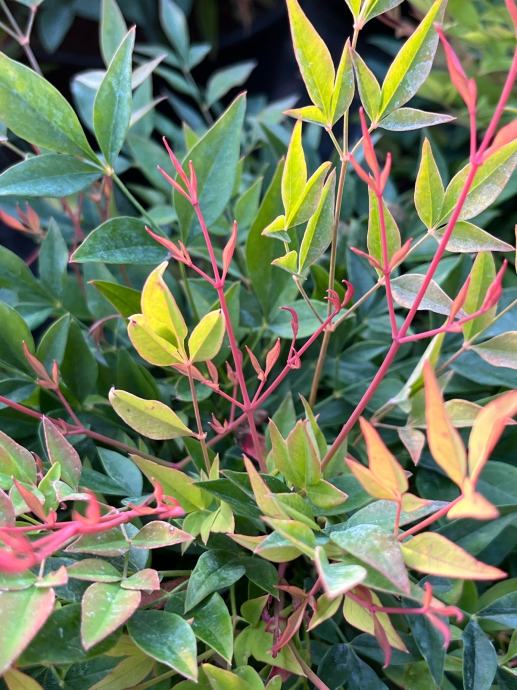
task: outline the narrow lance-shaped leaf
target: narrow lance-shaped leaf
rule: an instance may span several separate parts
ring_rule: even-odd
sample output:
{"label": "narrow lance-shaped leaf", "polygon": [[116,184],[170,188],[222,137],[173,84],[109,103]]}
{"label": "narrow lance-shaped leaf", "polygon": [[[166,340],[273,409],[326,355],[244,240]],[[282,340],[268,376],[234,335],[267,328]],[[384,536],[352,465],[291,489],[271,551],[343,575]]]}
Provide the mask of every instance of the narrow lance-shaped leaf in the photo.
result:
{"label": "narrow lance-shaped leaf", "polygon": [[445,577],[465,579],[486,580],[499,579],[507,575],[500,569],[477,560],[462,548],[442,535],[434,532],[427,532],[413,537],[401,545],[402,550],[407,566],[422,573]]}
{"label": "narrow lance-shaped leaf", "polygon": [[364,109],[372,122],[377,121],[381,99],[381,89],[376,78],[373,73],[362,59],[357,52],[353,51],[353,61],[354,67],[360,99]]}
{"label": "narrow lance-shaped leaf", "polygon": [[442,16],[445,5],[444,0],[436,0],[433,4],[420,24],[396,56],[387,73],[383,83],[381,101],[380,114],[390,112],[403,105],[414,96],[430,72],[438,42],[438,36],[432,24]]}
{"label": "narrow lance-shaped leaf", "polygon": [[20,137],[39,147],[62,153],[78,156],[84,156],[97,163],[98,159],[89,145],[75,112],[58,90],[42,77],[23,65],[0,53],[0,121]]}
{"label": "narrow lance-shaped leaf", "polygon": [[300,7],[298,0],[287,0],[294,51],[300,70],[303,79],[312,102],[317,106],[329,117],[330,113],[332,94],[335,78],[335,70],[329,50]]}
{"label": "narrow lance-shaped leaf", "polygon": [[121,42],[126,34],[127,28],[122,14],[117,4],[116,0],[102,0],[101,7],[100,38],[100,46],[103,59],[106,66],[108,66]]}
{"label": "narrow lance-shaped leaf", "polygon": [[[369,198],[369,215],[367,239],[368,253],[378,261],[381,266],[383,265],[383,256],[381,226],[379,203],[375,194],[370,188],[368,188]],[[381,200],[383,211],[386,234],[387,253],[388,262],[401,247],[401,241],[400,232],[396,222],[386,204]]]}
{"label": "narrow lance-shaped leaf", "polygon": [[[469,253],[488,251],[495,251],[508,252],[513,251],[513,247],[509,244],[492,235],[475,225],[467,221],[458,221],[455,226],[446,248],[448,252]],[[432,234],[438,243],[440,241],[446,229],[446,225],[435,229]]]}
{"label": "narrow lance-shaped leaf", "polygon": [[109,394],[110,401],[115,411],[131,428],[145,436],[157,440],[162,440],[194,435],[175,413],[167,406],[159,401],[153,400],[145,400],[123,390],[112,389]]}
{"label": "narrow lance-shaped leaf", "polygon": [[351,104],[354,96],[354,75],[351,49],[349,40],[347,40],[337,70],[331,104],[332,120],[330,124],[335,124],[343,115],[347,111]]}
{"label": "narrow lance-shaped leaf", "polygon": [[461,437],[452,424],[445,408],[441,391],[433,370],[429,362],[425,362],[423,370],[425,384],[426,416],[428,444],[434,459],[452,481],[461,487],[466,475],[467,463],[465,449]]}
{"label": "narrow lance-shaped leaf", "polygon": [[335,176],[335,171],[332,171],[324,185],[318,205],[314,213],[309,220],[300,246],[298,272],[301,273],[318,260],[331,243],[334,218]]}
{"label": "narrow lance-shaped leaf", "polygon": [[444,124],[453,121],[455,118],[451,115],[439,113],[423,111],[418,109],[407,107],[403,107],[397,109],[382,117],[379,123],[378,127],[391,131],[409,131]]}
{"label": "narrow lance-shaped leaf", "polygon": [[[470,281],[463,307],[464,311],[468,314],[475,312],[482,307],[488,289],[494,280],[496,275],[496,269],[494,260],[490,252],[480,252],[475,259],[470,276]],[[464,324],[463,329],[464,339],[468,340],[481,331],[491,323],[496,311],[496,307],[494,306],[476,318]]]}
{"label": "narrow lance-shaped leaf", "polygon": [[78,453],[75,449],[48,418],[43,418],[43,427],[48,454],[51,464],[59,463],[61,470],[61,478],[70,486],[74,489],[77,489],[80,476],[81,476],[82,466]]}
{"label": "narrow lance-shaped leaf", "polygon": [[298,202],[301,197],[307,182],[307,167],[302,144],[302,125],[299,120],[294,126],[287,154],[282,177],[282,199],[287,217],[294,205]]}
{"label": "narrow lance-shaped leaf", "polygon": [[133,27],[127,34],[114,56],[96,94],[93,111],[93,121],[95,133],[102,152],[108,164],[113,165],[116,158],[124,142],[129,126],[132,111],[131,78],[132,55],[135,38],[135,31]]}
{"label": "narrow lance-shaped leaf", "polygon": [[444,188],[438,168],[434,158],[431,145],[427,137],[423,143],[421,160],[416,180],[414,198],[416,209],[420,219],[427,228],[432,228],[439,221],[443,204],[444,194]]}

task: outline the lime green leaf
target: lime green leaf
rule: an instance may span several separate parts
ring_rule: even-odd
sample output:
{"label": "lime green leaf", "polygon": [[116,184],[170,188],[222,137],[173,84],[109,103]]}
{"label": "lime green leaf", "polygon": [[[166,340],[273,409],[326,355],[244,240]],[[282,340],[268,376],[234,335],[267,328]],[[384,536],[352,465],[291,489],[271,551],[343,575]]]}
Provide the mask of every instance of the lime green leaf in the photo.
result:
{"label": "lime green leaf", "polygon": [[367,572],[365,568],[359,565],[349,565],[342,563],[329,563],[324,550],[321,546],[316,549],[315,564],[325,591],[329,598],[334,598],[340,596],[361,583],[367,577]]}
{"label": "lime green leaf", "polygon": [[316,262],[331,244],[334,218],[335,176],[335,170],[329,176],[322,191],[316,210],[310,218],[303,237],[300,248],[298,272],[301,273],[311,265]]}
{"label": "lime green leaf", "polygon": [[108,164],[113,165],[124,142],[129,126],[132,109],[131,77],[132,71],[132,55],[135,37],[135,29],[131,28],[117,50],[100,85],[95,98],[93,109],[93,121],[95,133],[102,152]]}
{"label": "lime green leaf", "polygon": [[505,576],[504,572],[494,566],[488,565],[477,560],[462,548],[443,536],[434,532],[428,532],[413,537],[409,540],[401,544],[404,560],[408,567],[423,573],[452,578],[483,580],[499,579]]}
{"label": "lime green leaf", "polygon": [[214,593],[204,604],[192,612],[192,629],[197,638],[202,641],[213,649],[229,663],[231,663],[233,652],[233,629],[231,617],[227,607],[223,599],[218,593]]}
{"label": "lime green leaf", "polygon": [[[471,273],[471,278],[463,308],[467,314],[477,311],[483,304],[488,288],[495,278],[496,273],[495,262],[490,252],[481,252],[476,256]],[[496,312],[497,307],[495,306],[486,312],[474,319],[464,324],[463,329],[463,333],[466,340],[471,338],[490,324]]]}
{"label": "lime green leaf", "polygon": [[[485,251],[497,251],[508,252],[513,251],[513,247],[509,244],[493,236],[477,226],[467,221],[458,221],[455,226],[452,234],[447,244],[446,251],[461,253],[471,253]],[[434,230],[432,234],[438,242],[441,240],[446,228],[443,226]]]}
{"label": "lime green leaf", "polygon": [[83,595],[81,609],[81,637],[84,648],[89,649],[102,640],[123,624],[136,610],[140,604],[141,592],[121,589],[120,584],[108,583],[95,583],[90,585]]}
{"label": "lime green leaf", "polygon": [[353,51],[353,63],[361,102],[372,123],[377,121],[381,100],[381,89],[376,78],[371,70],[367,66],[358,53]]}
{"label": "lime green leaf", "polygon": [[403,107],[395,110],[383,118],[379,123],[378,127],[391,131],[409,131],[451,122],[456,118],[446,114],[435,113],[407,107]]}
{"label": "lime green leaf", "polygon": [[43,418],[43,428],[48,456],[52,465],[59,464],[61,469],[61,476],[62,480],[75,490],[78,486],[80,475],[81,477],[82,465],[78,454],[75,449],[57,428],[48,418]]}
{"label": "lime green leaf", "polygon": [[309,427],[308,422],[299,420],[289,434],[287,438],[287,447],[290,457],[290,461],[297,476],[301,478],[302,482],[300,489],[317,483],[321,478],[321,467],[317,449],[312,435],[309,431]]}
{"label": "lime green leaf", "polygon": [[[369,187],[369,217],[367,239],[367,245],[369,254],[377,260],[382,267],[383,264],[383,256],[381,236],[381,228],[379,206],[376,196]],[[392,258],[395,253],[401,248],[401,241],[400,232],[394,218],[385,203],[382,200],[386,233],[388,261]]]}
{"label": "lime green leaf", "polygon": [[351,49],[349,41],[347,39],[336,74],[335,82],[332,97],[331,106],[332,120],[330,124],[335,124],[344,114],[349,108],[352,102],[354,95],[354,74]]}
{"label": "lime green leaf", "polygon": [[335,508],[344,503],[347,498],[347,494],[339,489],[328,481],[322,479],[316,483],[308,487],[307,493],[310,501],[319,508],[326,510]]}
{"label": "lime green leaf", "polygon": [[436,0],[433,4],[417,28],[403,46],[392,63],[384,80],[382,88],[380,114],[389,113],[403,105],[414,96],[427,77],[431,69],[438,42],[438,35],[434,27],[434,22],[441,19],[445,7],[444,0]]}
{"label": "lime green leaf", "polygon": [[[393,280],[392,285],[394,300],[401,306],[410,309],[412,306],[424,280],[424,276],[420,274],[406,274]],[[448,296],[435,281],[431,281],[423,299],[420,303],[419,310],[426,310],[445,315],[449,315],[452,301]]]}
{"label": "lime green leaf", "polygon": [[[210,664],[204,664],[202,668],[204,673],[208,679],[212,690],[254,690],[256,689],[242,678],[228,670],[226,670]],[[263,685],[261,682],[261,686],[263,689]]]}
{"label": "lime green leaf", "polygon": [[[325,181],[325,176],[331,165],[329,162],[323,162],[312,175],[307,182],[301,195],[289,212],[286,223],[288,228],[290,228],[307,221],[317,208]],[[290,238],[288,234],[286,238]]]}
{"label": "lime green leaf", "polygon": [[68,566],[67,570],[69,577],[80,580],[89,581],[110,583],[119,581],[123,578],[121,574],[109,561],[91,558],[86,558]]}
{"label": "lime green leaf", "polygon": [[414,200],[416,209],[420,219],[427,228],[433,228],[440,218],[444,197],[444,188],[438,168],[434,158],[430,142],[426,137],[423,144],[421,159],[416,181],[415,186]]}
{"label": "lime green leaf", "polygon": [[335,78],[335,70],[329,50],[300,7],[298,0],[287,0],[293,45],[296,58],[311,101],[324,112],[326,116],[330,117],[332,94]]}
{"label": "lime green leaf", "polygon": [[274,528],[277,533],[298,550],[310,558],[314,558],[316,543],[316,539],[313,531],[305,524],[296,520],[289,520],[273,518],[264,518],[264,520]]}
{"label": "lime green leaf", "polygon": [[392,534],[375,525],[363,524],[341,531],[335,531],[331,533],[331,540],[346,552],[357,558],[382,574],[402,592],[409,593],[410,583],[398,541]]}
{"label": "lime green leaf", "polygon": [[112,389],[109,394],[109,398],[114,410],[131,428],[145,436],[157,440],[162,440],[194,435],[175,413],[167,406],[159,401],[153,400],[145,400],[123,390]]}
{"label": "lime green leaf", "polygon": [[510,331],[494,337],[478,345],[472,345],[470,349],[474,351],[483,359],[493,366],[505,367],[517,369],[517,331]]}
{"label": "lime green leaf", "polygon": [[[184,165],[192,161],[197,175],[200,204],[208,227],[217,220],[229,202],[233,191],[239,160],[241,135],[246,105],[246,96],[241,93],[215,123],[197,142],[184,158]],[[177,212],[183,238],[187,238],[194,218],[194,212],[189,202],[176,192],[174,192],[174,203]]]}
{"label": "lime green leaf", "polygon": [[277,266],[281,268],[291,274],[296,275],[298,272],[298,254],[295,250],[291,250],[291,251],[284,255],[277,258],[272,261],[272,265]]}
{"label": "lime green leaf", "polygon": [[[459,220],[466,220],[478,215],[492,204],[505,187],[517,165],[517,139],[507,144],[490,155],[482,164],[476,172],[472,185],[460,214]],[[470,170],[470,163],[457,173],[447,187],[442,212],[441,222],[445,222],[449,217],[457,202]]]}
{"label": "lime green leaf", "polygon": [[286,158],[282,179],[282,198],[287,217],[289,217],[290,211],[300,199],[302,195],[307,182],[307,167],[302,144],[302,125],[299,120],[294,126]]}
{"label": "lime green leaf", "polygon": [[192,680],[196,680],[198,675],[197,660],[197,649],[195,637],[189,624],[176,614],[165,611],[151,610],[137,612],[128,623],[128,631],[135,644],[146,654],[156,660],[172,668],[181,675]]}
{"label": "lime green leaf", "polygon": [[187,327],[174,297],[166,284],[163,276],[168,266],[168,262],[164,262],[151,272],[146,281],[142,292],[141,303],[142,311],[148,326],[159,336],[169,341],[182,352],[184,340],[187,334]]}
{"label": "lime green leaf", "polygon": [[88,143],[77,116],[69,104],[54,86],[30,69],[0,53],[0,121],[20,137],[39,147],[66,154],[84,156],[95,162],[99,161]]}
{"label": "lime green leaf", "polygon": [[208,106],[211,106],[232,89],[245,83],[256,66],[256,61],[245,61],[214,72],[208,80],[206,92],[206,102]]}
{"label": "lime green leaf", "polygon": [[90,233],[72,255],[71,261],[79,263],[98,262],[118,264],[142,264],[155,265],[166,258],[166,250],[149,236],[145,229],[144,222],[133,217],[119,216],[106,221]]}
{"label": "lime green leaf", "polygon": [[221,347],[225,332],[225,324],[221,309],[207,313],[201,320],[192,332],[188,341],[188,349],[191,362],[201,362],[213,359],[218,353]]}
{"label": "lime green leaf", "polygon": [[116,0],[102,0],[101,9],[100,36],[100,46],[103,59],[106,66],[108,66],[127,32],[127,28],[122,14],[117,4]]}
{"label": "lime green leaf", "polygon": [[142,314],[135,314],[129,319],[128,334],[132,344],[142,358],[152,364],[159,366],[170,366],[184,361],[185,358],[181,356],[178,349],[168,341],[158,335],[153,331],[145,318]]}
{"label": "lime green leaf", "polygon": [[127,286],[112,282],[101,280],[93,280],[88,283],[92,285],[115,307],[122,317],[127,318],[136,313],[140,308],[140,292]]}
{"label": "lime green leaf", "polygon": [[131,655],[124,658],[99,681],[91,686],[89,690],[125,690],[138,684],[146,678],[151,672],[155,662],[149,657],[145,655],[135,648],[132,651]]}
{"label": "lime green leaf", "polygon": [[364,23],[384,13],[389,11],[402,3],[404,0],[365,0],[361,13],[361,18]]}
{"label": "lime green leaf", "polygon": [[130,456],[134,462],[150,481],[159,483],[165,494],[171,496],[179,501],[183,509],[187,512],[191,512],[195,510],[204,510],[212,501],[212,497],[206,492],[196,486],[194,480],[185,473],[173,468],[165,467],[149,460],[142,458],[137,455]]}
{"label": "lime green leaf", "polygon": [[101,171],[92,164],[69,155],[59,154],[45,154],[31,157],[9,168],[0,175],[0,196],[37,197],[43,196],[50,197],[63,197],[83,190],[100,177]]}
{"label": "lime green leaf", "polygon": [[316,106],[311,105],[295,109],[289,109],[285,111],[285,114],[296,119],[326,127],[328,123],[324,113]]}
{"label": "lime green leaf", "polygon": [[274,238],[286,242],[290,242],[290,237],[286,229],[286,219],[283,214],[278,216],[273,220],[262,230],[261,235],[270,238]]}
{"label": "lime green leaf", "polygon": [[361,0],[345,0],[347,4],[355,19],[357,19],[358,18],[361,7]]}
{"label": "lime green leaf", "polygon": [[52,589],[43,589],[31,588],[19,591],[0,591],[0,615],[2,622],[0,629],[0,674],[4,673],[23,651],[43,625],[53,610],[55,595]]}

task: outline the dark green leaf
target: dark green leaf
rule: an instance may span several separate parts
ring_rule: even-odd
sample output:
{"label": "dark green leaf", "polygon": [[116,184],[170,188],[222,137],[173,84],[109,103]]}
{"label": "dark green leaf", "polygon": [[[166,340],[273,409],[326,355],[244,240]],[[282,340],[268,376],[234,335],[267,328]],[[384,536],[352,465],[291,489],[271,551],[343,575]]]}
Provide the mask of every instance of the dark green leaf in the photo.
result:
{"label": "dark green leaf", "polygon": [[222,598],[218,593],[214,593],[205,603],[190,614],[192,618],[192,629],[197,638],[206,643],[227,661],[231,663],[233,652],[233,630],[232,621],[227,607]]}
{"label": "dark green leaf", "polygon": [[475,619],[473,617],[468,624],[463,633],[463,680],[464,690],[490,690],[497,670],[497,657],[495,649],[492,643],[483,631]]}
{"label": "dark green leaf", "polygon": [[237,560],[234,556],[223,551],[208,551],[200,556],[188,582],[185,610],[188,611],[197,605],[206,597],[214,592],[227,588],[240,579],[246,572],[245,566]]}

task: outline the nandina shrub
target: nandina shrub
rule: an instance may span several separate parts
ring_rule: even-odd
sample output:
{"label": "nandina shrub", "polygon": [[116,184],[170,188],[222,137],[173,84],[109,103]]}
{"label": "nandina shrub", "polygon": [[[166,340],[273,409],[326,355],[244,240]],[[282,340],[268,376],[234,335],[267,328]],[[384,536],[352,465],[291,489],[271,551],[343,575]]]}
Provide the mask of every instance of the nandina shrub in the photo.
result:
{"label": "nandina shrub", "polygon": [[[271,104],[240,94],[224,109],[225,94],[245,81],[253,65],[245,63],[217,72],[201,89],[190,74],[208,49],[190,42],[183,4],[162,0],[158,8],[166,45],[137,44],[114,0],[101,3],[100,46],[106,69],[81,73],[71,82],[76,111],[43,75],[29,42],[39,3],[24,1],[21,18],[2,2],[9,36],[20,45],[31,68],[0,53],[0,114],[6,147],[21,159],[0,176],[3,223],[35,242],[27,264],[5,247],[0,248],[0,402],[0,681],[8,688],[235,690],[291,688],[514,688],[517,681],[511,663],[516,651],[514,570],[516,474],[511,452],[517,408],[515,331],[511,329],[516,287],[506,260],[511,208],[503,212],[517,161],[516,127],[512,115],[517,57],[505,54],[517,26],[517,6],[508,0],[496,67],[502,82],[480,103],[471,57],[465,68],[446,36],[462,34],[444,0],[414,3],[415,20],[380,81],[360,55],[364,25],[379,18],[395,24],[397,0],[346,0],[355,25],[336,64],[297,0],[287,0],[293,48],[308,95],[299,108],[293,99]],[[439,41],[443,89],[456,91],[459,117],[408,106],[430,74]],[[153,96],[153,74],[176,91],[170,101],[184,124],[168,119]],[[449,168],[449,142],[466,139],[465,162]],[[412,151],[414,175],[389,151]],[[319,140],[330,142],[333,154],[321,162]]]}

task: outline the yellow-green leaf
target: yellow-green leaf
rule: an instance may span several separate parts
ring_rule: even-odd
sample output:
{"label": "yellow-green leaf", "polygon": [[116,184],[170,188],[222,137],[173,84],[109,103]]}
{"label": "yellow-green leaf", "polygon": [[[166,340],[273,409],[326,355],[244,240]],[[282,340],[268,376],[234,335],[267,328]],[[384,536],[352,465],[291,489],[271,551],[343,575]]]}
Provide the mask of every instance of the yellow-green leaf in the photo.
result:
{"label": "yellow-green leaf", "polygon": [[163,276],[169,262],[162,262],[148,277],[143,287],[141,302],[141,308],[147,324],[156,334],[170,342],[181,351],[183,347],[184,340],[187,334],[187,329],[184,319],[172,294],[165,282]]}
{"label": "yellow-green leaf", "polygon": [[[455,226],[452,234],[447,244],[446,251],[461,253],[471,253],[483,251],[495,251],[508,252],[513,251],[513,247],[509,244],[492,235],[475,225],[467,221],[458,221]],[[432,234],[438,243],[445,232],[446,225],[434,230]]]}
{"label": "yellow-green leaf", "polygon": [[88,650],[110,634],[124,623],[138,608],[141,598],[141,592],[122,589],[118,583],[94,583],[88,587],[83,596],[81,607],[81,637],[84,648]]}
{"label": "yellow-green leaf", "polygon": [[[377,197],[369,187],[369,216],[367,240],[368,252],[373,257],[383,266],[383,256],[381,234],[380,210]],[[388,262],[401,246],[401,238],[399,229],[396,222],[386,204],[382,201],[384,220],[386,233]]]}
{"label": "yellow-green leaf", "polygon": [[[486,295],[488,288],[495,278],[496,274],[495,262],[490,252],[480,252],[475,259],[470,276],[471,278],[463,308],[467,314],[477,311],[482,305]],[[496,312],[497,307],[495,306],[478,317],[466,323],[463,327],[463,333],[466,341],[481,331],[490,324]]]}
{"label": "yellow-green leaf", "polygon": [[328,116],[330,109],[332,94],[335,78],[335,70],[329,50],[300,7],[298,0],[287,0],[294,51],[300,70],[303,79],[312,102],[317,106]]}
{"label": "yellow-green leaf", "polygon": [[136,314],[130,317],[128,327],[128,336],[133,346],[141,357],[148,362],[157,366],[169,366],[184,361],[180,354],[178,349],[167,340],[159,336],[148,324],[143,314]]}
{"label": "yellow-green leaf", "polygon": [[355,50],[353,53],[353,63],[361,102],[372,123],[377,121],[381,102],[381,89],[377,80],[373,73]]}
{"label": "yellow-green leaf", "polygon": [[423,573],[444,577],[453,578],[483,580],[490,580],[499,579],[507,575],[499,568],[480,562],[462,548],[443,536],[434,532],[429,532],[417,535],[401,545],[404,559],[408,567]]}
{"label": "yellow-green leaf", "polygon": [[189,339],[188,343],[189,357],[192,362],[201,362],[213,359],[218,353],[222,344],[225,332],[225,324],[221,309],[210,312],[205,315],[194,329]]}
{"label": "yellow-green leaf", "polygon": [[354,76],[352,56],[349,40],[347,40],[338,67],[332,97],[331,106],[332,120],[330,124],[334,124],[341,118],[351,105],[354,95],[355,88],[354,85]]}
{"label": "yellow-green leaf", "polygon": [[427,228],[432,228],[439,221],[443,204],[444,194],[444,188],[438,168],[434,158],[430,142],[425,138],[422,149],[422,154],[419,168],[416,180],[414,197],[415,205],[419,218]]}
{"label": "yellow-green leaf", "polygon": [[287,217],[289,217],[291,209],[297,204],[301,197],[307,182],[307,167],[302,144],[302,124],[299,120],[294,126],[286,158],[282,179],[282,199]]}
{"label": "yellow-green leaf", "polygon": [[330,244],[332,239],[334,216],[335,180],[335,170],[329,176],[324,186],[316,209],[310,218],[303,236],[299,253],[299,261],[298,272],[301,273],[318,260],[320,256],[324,253]]}
{"label": "yellow-green leaf", "polygon": [[131,428],[145,436],[157,440],[163,440],[194,435],[175,413],[167,406],[160,401],[143,399],[123,390],[112,389],[109,394],[110,401],[115,411]]}
{"label": "yellow-green leaf", "polygon": [[476,352],[479,356],[493,366],[512,368],[517,370],[517,331],[510,331],[496,336],[478,345],[471,346],[471,349]]}

